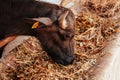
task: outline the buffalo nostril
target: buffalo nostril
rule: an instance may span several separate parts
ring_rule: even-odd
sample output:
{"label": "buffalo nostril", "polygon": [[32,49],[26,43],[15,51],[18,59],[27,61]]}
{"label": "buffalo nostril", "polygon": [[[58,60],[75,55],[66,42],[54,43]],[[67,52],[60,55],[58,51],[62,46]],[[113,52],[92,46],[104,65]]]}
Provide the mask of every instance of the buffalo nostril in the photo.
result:
{"label": "buffalo nostril", "polygon": [[74,60],[74,57],[68,57],[66,60],[67,65],[68,64],[72,64]]}

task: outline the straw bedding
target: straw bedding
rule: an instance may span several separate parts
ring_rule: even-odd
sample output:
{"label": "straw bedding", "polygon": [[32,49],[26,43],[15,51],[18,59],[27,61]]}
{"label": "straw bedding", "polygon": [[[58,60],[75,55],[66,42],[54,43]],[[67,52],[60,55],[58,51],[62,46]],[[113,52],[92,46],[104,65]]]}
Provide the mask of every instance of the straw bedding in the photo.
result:
{"label": "straw bedding", "polygon": [[0,76],[0,80],[47,80],[89,80],[90,74],[88,74],[94,72],[94,69],[91,68],[96,64],[100,57],[102,57],[107,54],[102,52],[106,46],[108,41],[109,41],[111,36],[119,31],[119,28],[118,30],[120,23],[118,22],[119,20],[119,14],[118,16],[119,10],[119,5],[112,2],[110,4],[110,2],[103,5],[97,4],[91,1],[87,2],[86,0],[86,3],[82,6],[84,6],[83,10],[77,15],[76,22],[76,31],[74,39],[75,41],[75,59],[73,64],[68,66],[65,66],[55,63],[39,45],[40,43],[36,38],[32,37],[31,37],[23,42],[23,43],[11,51],[9,55],[5,57],[4,61],[2,60],[1,59],[0,66],[0,72],[1,72]]}

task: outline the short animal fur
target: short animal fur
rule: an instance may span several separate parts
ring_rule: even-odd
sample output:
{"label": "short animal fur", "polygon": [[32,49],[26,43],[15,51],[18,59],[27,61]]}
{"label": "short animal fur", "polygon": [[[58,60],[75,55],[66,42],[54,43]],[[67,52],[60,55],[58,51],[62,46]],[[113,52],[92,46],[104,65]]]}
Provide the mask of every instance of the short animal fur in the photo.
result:
{"label": "short animal fur", "polygon": [[[43,48],[52,58],[54,60],[58,63],[65,65],[71,64],[73,62],[74,58],[74,42],[73,40],[75,28],[75,17],[71,10],[68,9],[57,5],[43,2],[39,2],[34,0],[0,0],[0,40],[1,40],[7,37],[15,35],[15,36],[20,35],[28,35],[35,36],[41,43]],[[39,22],[40,23],[38,27],[33,29],[32,28],[32,27],[35,22]],[[2,54],[1,52],[0,54]]]}

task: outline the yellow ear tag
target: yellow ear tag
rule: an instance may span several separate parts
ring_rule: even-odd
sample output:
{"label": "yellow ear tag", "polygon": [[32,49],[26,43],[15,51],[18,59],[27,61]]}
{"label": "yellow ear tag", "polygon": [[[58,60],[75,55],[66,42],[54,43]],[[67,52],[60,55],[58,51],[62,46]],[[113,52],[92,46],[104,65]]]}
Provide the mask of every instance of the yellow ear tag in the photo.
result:
{"label": "yellow ear tag", "polygon": [[32,29],[34,29],[38,27],[39,26],[39,22],[35,22],[32,26]]}

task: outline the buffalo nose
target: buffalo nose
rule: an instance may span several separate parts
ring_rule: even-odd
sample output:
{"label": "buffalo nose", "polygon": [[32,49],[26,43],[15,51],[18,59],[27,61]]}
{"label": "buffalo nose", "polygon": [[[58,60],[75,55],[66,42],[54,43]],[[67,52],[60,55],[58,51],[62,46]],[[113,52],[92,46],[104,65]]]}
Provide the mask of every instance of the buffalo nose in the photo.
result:
{"label": "buffalo nose", "polygon": [[67,65],[72,64],[74,60],[74,57],[67,57],[65,63]]}

